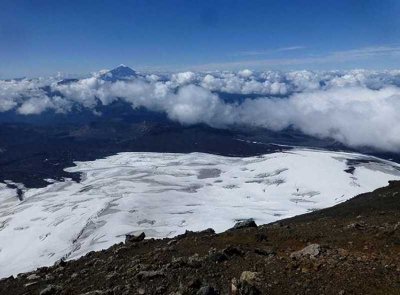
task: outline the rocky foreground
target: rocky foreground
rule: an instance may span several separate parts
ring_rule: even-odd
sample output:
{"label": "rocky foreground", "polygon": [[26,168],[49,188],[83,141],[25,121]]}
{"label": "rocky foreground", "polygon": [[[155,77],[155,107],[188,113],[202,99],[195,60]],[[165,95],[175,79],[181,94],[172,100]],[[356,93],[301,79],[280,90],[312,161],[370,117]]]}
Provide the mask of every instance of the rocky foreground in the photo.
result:
{"label": "rocky foreground", "polygon": [[128,236],[125,243],[118,244],[106,250],[90,253],[76,261],[60,262],[51,267],[44,267],[32,272],[0,280],[0,295],[37,294],[43,295],[58,294],[187,294],[319,294],[400,294],[400,182],[391,182],[389,186],[356,197],[337,206],[268,225],[258,226],[248,220],[226,232],[216,235],[212,229],[196,233],[190,232],[172,239],[148,240],[142,236]]}

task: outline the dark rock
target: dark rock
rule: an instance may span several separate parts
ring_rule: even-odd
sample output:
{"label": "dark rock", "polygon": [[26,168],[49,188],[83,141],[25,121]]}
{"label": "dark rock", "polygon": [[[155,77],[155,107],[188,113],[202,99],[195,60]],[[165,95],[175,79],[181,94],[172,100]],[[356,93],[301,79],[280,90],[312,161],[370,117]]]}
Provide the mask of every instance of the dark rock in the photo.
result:
{"label": "dark rock", "polygon": [[199,279],[194,279],[190,281],[189,280],[188,287],[188,288],[195,289],[199,289],[201,287],[202,283]]}
{"label": "dark rock", "polygon": [[14,276],[9,276],[11,277],[8,277],[0,279],[0,283],[2,283],[12,281],[15,279]]}
{"label": "dark rock", "polygon": [[276,252],[270,249],[265,249],[258,248],[254,249],[254,252],[259,255],[265,256],[269,256],[272,255],[270,256],[276,255]]}
{"label": "dark rock", "polygon": [[181,238],[188,237],[200,234],[201,235],[211,235],[215,234],[215,231],[211,228],[209,228],[204,230],[196,232],[197,231],[192,231],[186,230],[184,234],[178,236],[175,238]]}
{"label": "dark rock", "polygon": [[137,236],[128,234],[125,239],[125,243],[131,243],[140,242],[144,240],[146,236],[144,232],[141,233],[141,234]]}
{"label": "dark rock", "polygon": [[211,235],[215,234],[215,233],[214,229],[210,228],[207,229],[199,232],[201,234],[206,234]]}
{"label": "dark rock", "polygon": [[209,286],[205,286],[201,287],[197,292],[196,295],[218,295],[218,293],[213,287]]}
{"label": "dark rock", "polygon": [[227,260],[228,260],[228,256],[226,254],[219,252],[212,252],[214,253],[210,253],[208,257],[211,261],[219,263],[223,262]]}
{"label": "dark rock", "polygon": [[168,287],[164,285],[160,285],[162,286],[157,287],[156,292],[156,294],[166,294],[167,288]]}
{"label": "dark rock", "polygon": [[253,219],[248,219],[244,220],[237,222],[231,230],[235,230],[245,228],[256,228],[257,226],[257,225]]}
{"label": "dark rock", "polygon": [[240,284],[239,293],[241,295],[260,295],[261,293],[261,292],[258,288],[253,285],[252,285],[247,282],[244,282]]}
{"label": "dark rock", "polygon": [[244,254],[244,252],[240,249],[237,247],[229,246],[223,250],[223,254],[227,255],[228,256],[243,256]]}
{"label": "dark rock", "polygon": [[258,233],[254,236],[256,237],[256,241],[259,242],[267,241],[268,239],[266,234],[262,233]]}
{"label": "dark rock", "polygon": [[61,259],[57,261],[54,263],[54,266],[62,266],[63,267],[67,264],[65,260],[63,259]]}

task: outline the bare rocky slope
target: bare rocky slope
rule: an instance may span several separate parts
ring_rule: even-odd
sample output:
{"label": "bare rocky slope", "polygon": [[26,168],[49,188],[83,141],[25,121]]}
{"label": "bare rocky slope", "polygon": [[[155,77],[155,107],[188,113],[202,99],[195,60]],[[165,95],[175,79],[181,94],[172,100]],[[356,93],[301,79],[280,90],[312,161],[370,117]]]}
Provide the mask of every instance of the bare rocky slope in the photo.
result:
{"label": "bare rocky slope", "polygon": [[333,207],[271,224],[258,226],[249,221],[241,223],[235,228],[220,234],[215,234],[212,229],[201,232],[190,232],[172,239],[157,240],[131,236],[125,243],[117,244],[106,250],[90,253],[76,261],[60,262],[50,268],[44,267],[32,272],[0,280],[0,294],[48,294],[238,294],[400,294],[400,182],[391,182],[388,186],[356,197],[346,202]]}

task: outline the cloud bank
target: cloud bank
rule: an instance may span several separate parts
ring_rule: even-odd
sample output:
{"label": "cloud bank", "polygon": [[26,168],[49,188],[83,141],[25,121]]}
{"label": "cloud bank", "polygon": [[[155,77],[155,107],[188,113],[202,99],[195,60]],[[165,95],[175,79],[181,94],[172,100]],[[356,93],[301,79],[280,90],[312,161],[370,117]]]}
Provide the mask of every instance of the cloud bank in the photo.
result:
{"label": "cloud bank", "polygon": [[[84,109],[96,110],[99,105],[106,106],[118,99],[128,102],[133,108],[144,107],[152,111],[163,112],[171,119],[185,125],[204,123],[217,128],[229,128],[233,126],[252,126],[278,131],[288,128],[294,128],[306,134],[320,138],[333,138],[351,147],[371,147],[379,150],[400,152],[400,71],[385,71],[381,72],[358,70],[342,72],[313,72],[309,71],[277,72],[273,71],[257,72],[244,70],[237,72],[210,72],[202,73],[186,72],[170,74],[157,74],[140,75],[129,80],[109,81],[102,79],[101,73],[88,78],[61,84],[57,78],[22,80],[0,81],[0,117],[2,112],[15,112],[21,115],[38,115],[46,111],[62,113]],[[229,101],[222,99],[222,93],[238,94],[243,98],[239,101]]]}

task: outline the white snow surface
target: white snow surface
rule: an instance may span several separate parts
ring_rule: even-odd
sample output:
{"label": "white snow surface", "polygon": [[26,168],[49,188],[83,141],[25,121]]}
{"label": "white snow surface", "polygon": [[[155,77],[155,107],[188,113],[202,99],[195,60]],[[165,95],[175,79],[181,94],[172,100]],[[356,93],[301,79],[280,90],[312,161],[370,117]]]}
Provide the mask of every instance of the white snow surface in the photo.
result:
{"label": "white snow surface", "polygon": [[[76,162],[76,166],[65,170],[72,172],[81,172],[83,177],[80,183],[69,180],[50,183],[47,187],[38,189],[24,189],[24,201],[19,201],[14,190],[0,183],[0,278],[50,265],[62,258],[75,259],[91,251],[103,249],[124,240],[126,233],[137,234],[144,231],[147,237],[162,238],[181,234],[188,230],[200,230],[211,228],[221,232],[233,226],[237,220],[252,218],[260,225],[337,204],[359,194],[387,185],[388,181],[400,179],[400,165],[364,155],[303,149],[287,151],[254,157],[226,157],[202,153],[180,154],[150,153],[122,153],[98,160],[86,162]],[[360,160],[353,173],[346,172],[349,160]]]}

